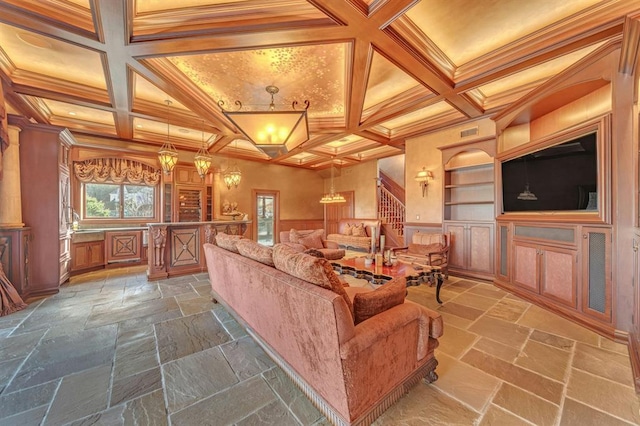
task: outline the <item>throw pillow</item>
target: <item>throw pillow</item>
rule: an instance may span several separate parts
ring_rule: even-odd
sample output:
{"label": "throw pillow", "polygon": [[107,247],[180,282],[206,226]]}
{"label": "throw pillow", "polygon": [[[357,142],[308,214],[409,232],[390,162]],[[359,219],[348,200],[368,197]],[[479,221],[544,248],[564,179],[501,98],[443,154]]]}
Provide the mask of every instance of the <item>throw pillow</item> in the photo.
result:
{"label": "throw pillow", "polygon": [[315,232],[307,236],[298,239],[298,243],[304,245],[308,249],[320,249],[324,248],[323,242],[321,237],[322,236]]}
{"label": "throw pillow", "polygon": [[319,286],[330,290],[341,296],[345,301],[353,316],[353,306],[351,301],[345,291],[343,286],[329,261],[323,258],[318,258],[305,253],[301,253],[283,244],[276,244],[273,249],[273,260],[276,268],[290,275]]}
{"label": "throw pillow", "polygon": [[365,228],[363,223],[359,223],[361,224],[354,225],[354,227],[352,229],[352,235],[354,236],[361,237],[365,237],[367,236]]}
{"label": "throw pillow", "polygon": [[264,246],[254,241],[247,239],[241,239],[236,242],[236,246],[238,250],[241,255],[272,267],[274,266],[272,253],[273,251],[271,247]]}
{"label": "throw pillow", "polygon": [[408,251],[412,254],[427,255],[427,254],[441,251],[443,249],[443,245],[439,243],[425,244],[427,245],[410,243]]}
{"label": "throw pillow", "polygon": [[223,233],[218,233],[215,238],[216,244],[220,247],[233,252],[239,253],[238,249],[236,245],[239,240],[243,238],[241,235],[230,235]]}
{"label": "throw pillow", "polygon": [[353,228],[355,225],[348,223],[344,225],[343,230],[341,234],[347,236],[352,235],[352,232]]}
{"label": "throw pillow", "polygon": [[353,303],[354,307],[354,321],[356,325],[370,318],[395,306],[403,303],[406,295],[406,278],[395,278],[374,291],[358,293],[355,294]]}

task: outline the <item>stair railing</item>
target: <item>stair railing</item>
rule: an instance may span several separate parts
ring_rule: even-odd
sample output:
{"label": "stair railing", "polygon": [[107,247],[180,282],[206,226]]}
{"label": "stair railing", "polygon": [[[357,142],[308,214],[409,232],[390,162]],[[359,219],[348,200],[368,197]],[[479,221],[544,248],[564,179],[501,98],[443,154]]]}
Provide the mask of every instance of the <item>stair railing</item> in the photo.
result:
{"label": "stair railing", "polygon": [[378,206],[378,216],[382,222],[389,225],[397,232],[398,236],[404,236],[404,226],[406,210],[405,205],[396,197],[382,185],[380,187],[380,194]]}

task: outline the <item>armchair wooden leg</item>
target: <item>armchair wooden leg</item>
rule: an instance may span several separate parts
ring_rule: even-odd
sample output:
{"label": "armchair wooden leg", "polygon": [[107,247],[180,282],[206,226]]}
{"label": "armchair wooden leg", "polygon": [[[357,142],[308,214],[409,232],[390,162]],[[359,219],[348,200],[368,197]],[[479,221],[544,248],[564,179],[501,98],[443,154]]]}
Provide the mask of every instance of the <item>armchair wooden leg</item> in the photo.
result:
{"label": "armchair wooden leg", "polygon": [[439,304],[441,304],[443,303],[440,298],[440,290],[442,285],[444,281],[443,276],[442,274],[437,274],[437,278],[436,295],[436,299]]}

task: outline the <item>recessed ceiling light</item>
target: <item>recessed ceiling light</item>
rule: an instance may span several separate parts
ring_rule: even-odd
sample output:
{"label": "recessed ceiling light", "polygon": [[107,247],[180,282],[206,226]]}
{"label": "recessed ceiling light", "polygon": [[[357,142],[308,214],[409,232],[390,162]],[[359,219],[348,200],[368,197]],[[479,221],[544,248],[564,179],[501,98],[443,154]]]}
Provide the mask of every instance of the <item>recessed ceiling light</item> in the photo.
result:
{"label": "recessed ceiling light", "polygon": [[141,124],[137,124],[136,126],[137,128],[141,128],[144,126]]}
{"label": "recessed ceiling light", "polygon": [[69,111],[68,114],[74,116],[78,115],[77,114],[77,113],[73,111]]}
{"label": "recessed ceiling light", "polygon": [[180,128],[179,131],[181,133],[188,134],[189,132],[189,130],[182,128]]}

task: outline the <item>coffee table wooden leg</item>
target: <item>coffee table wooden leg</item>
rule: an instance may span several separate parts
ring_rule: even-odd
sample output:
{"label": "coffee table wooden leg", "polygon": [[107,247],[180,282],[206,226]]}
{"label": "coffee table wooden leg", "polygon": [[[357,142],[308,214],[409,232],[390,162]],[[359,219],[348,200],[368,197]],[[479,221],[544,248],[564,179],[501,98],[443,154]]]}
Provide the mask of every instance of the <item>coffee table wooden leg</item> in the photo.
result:
{"label": "coffee table wooden leg", "polygon": [[436,295],[436,299],[439,304],[440,304],[444,303],[440,300],[440,290],[444,280],[442,275],[441,274],[437,274],[437,280]]}

